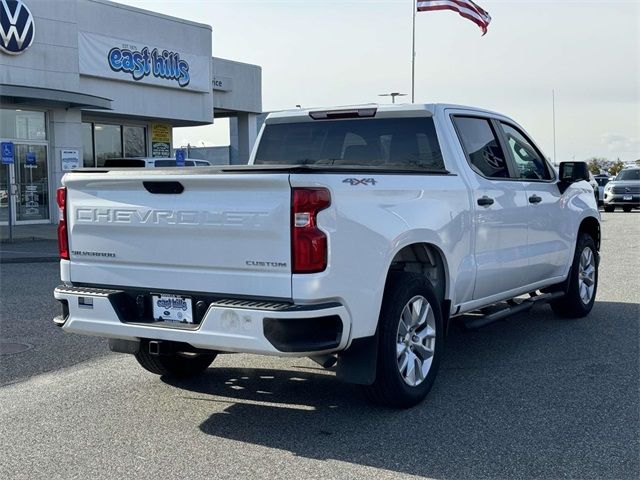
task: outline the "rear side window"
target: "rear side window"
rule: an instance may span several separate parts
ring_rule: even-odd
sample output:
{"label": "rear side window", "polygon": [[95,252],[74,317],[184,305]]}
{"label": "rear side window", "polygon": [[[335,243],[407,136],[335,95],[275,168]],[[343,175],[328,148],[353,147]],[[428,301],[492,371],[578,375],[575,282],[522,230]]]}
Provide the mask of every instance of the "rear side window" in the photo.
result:
{"label": "rear side window", "polygon": [[532,180],[551,180],[551,174],[542,156],[525,136],[525,135],[511,125],[501,122],[501,126],[505,136],[506,141],[513,156],[517,170],[516,174],[518,178]]}
{"label": "rear side window", "polygon": [[455,125],[462,144],[469,158],[472,168],[478,173],[486,177],[495,178],[509,178],[509,173],[504,153],[498,141],[497,137],[489,120],[481,118],[469,117],[454,117],[453,121]]}
{"label": "rear side window", "polygon": [[403,169],[442,172],[446,171],[432,118],[359,118],[359,119],[319,120],[296,123],[270,124],[266,125],[259,144],[254,163],[258,165],[325,165],[374,167],[382,169]]}

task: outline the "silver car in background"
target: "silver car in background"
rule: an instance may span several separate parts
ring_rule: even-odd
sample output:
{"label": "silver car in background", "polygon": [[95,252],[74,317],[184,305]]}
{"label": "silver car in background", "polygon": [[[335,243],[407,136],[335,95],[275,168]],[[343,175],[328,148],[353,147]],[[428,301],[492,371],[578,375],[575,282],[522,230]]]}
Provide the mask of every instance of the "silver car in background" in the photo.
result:
{"label": "silver car in background", "polygon": [[604,191],[604,208],[605,212],[613,212],[616,207],[621,207],[625,212],[629,212],[634,208],[640,208],[640,167],[630,167],[620,171],[617,176],[606,184]]}

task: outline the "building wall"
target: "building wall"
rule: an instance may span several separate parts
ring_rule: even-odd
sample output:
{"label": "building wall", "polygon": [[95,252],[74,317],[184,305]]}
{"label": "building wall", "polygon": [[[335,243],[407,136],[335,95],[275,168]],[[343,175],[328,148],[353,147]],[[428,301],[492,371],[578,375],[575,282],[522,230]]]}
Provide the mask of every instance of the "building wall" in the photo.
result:
{"label": "building wall", "polygon": [[219,112],[217,117],[226,117],[225,110],[231,112],[232,117],[236,112],[257,113],[262,113],[262,91],[261,86],[262,70],[260,66],[214,57],[212,64],[212,73],[213,89],[215,93],[213,101],[214,108]]}
{"label": "building wall", "polygon": [[[94,122],[145,126],[147,130],[147,154],[151,156],[151,123],[163,123],[175,127],[211,124],[215,116],[234,118],[239,126],[231,146],[205,152],[214,163],[230,163],[230,149],[235,151],[234,163],[246,160],[256,132],[254,118],[262,109],[261,70],[259,66],[212,57],[212,27],[104,0],[22,0],[33,14],[35,30],[34,42],[29,49],[18,55],[0,54],[0,95],[2,86],[44,88],[111,99],[111,110],[72,107],[50,100],[38,99],[12,104],[13,96],[3,96],[3,108],[45,111],[47,116],[48,166],[50,220],[56,222],[55,192],[63,175],[61,157],[61,150],[78,150],[82,163],[83,153],[82,122]],[[110,68],[108,58],[112,47],[137,51],[145,47],[179,53],[182,60],[188,60],[193,82],[185,86],[170,79],[147,75],[134,81],[132,74]]]}
{"label": "building wall", "polygon": [[[122,72],[123,81],[117,81],[85,75],[80,76],[79,87],[81,92],[108,98],[112,100],[112,110],[108,115],[171,119],[174,126],[209,124],[213,121],[213,95],[211,87],[212,27],[102,0],[73,0],[78,2],[77,20],[79,32],[105,36],[123,40],[119,44],[114,42],[115,47],[123,43],[136,45],[139,49],[144,46],[166,48],[184,55],[189,54],[204,58],[209,66],[191,74],[203,75],[206,92],[198,92],[177,88],[170,88],[134,82],[128,74]],[[176,86],[175,82],[166,81],[167,85]]]}
{"label": "building wall", "polygon": [[64,90],[77,91],[79,84],[78,65],[77,0],[52,1],[48,0],[27,0],[27,5],[34,17],[35,28],[34,43],[27,51],[22,54],[13,56],[7,55],[0,55],[0,84],[6,84],[50,88]]}

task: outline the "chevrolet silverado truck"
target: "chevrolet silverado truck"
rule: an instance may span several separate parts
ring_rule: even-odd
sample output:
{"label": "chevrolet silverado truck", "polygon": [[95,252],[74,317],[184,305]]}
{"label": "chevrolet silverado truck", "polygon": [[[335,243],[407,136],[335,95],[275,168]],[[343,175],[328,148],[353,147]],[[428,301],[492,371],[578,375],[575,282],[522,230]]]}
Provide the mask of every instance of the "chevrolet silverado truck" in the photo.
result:
{"label": "chevrolet silverado truck", "polygon": [[270,113],[260,132],[248,165],[202,168],[77,170],[66,174],[56,196],[61,215],[58,230],[62,284],[54,290],[64,312],[53,321],[67,332],[108,337],[111,350],[133,354],[143,369],[164,376],[190,376],[203,373],[219,354],[234,352],[310,358],[335,371],[338,379],[363,385],[373,401],[402,409],[419,403],[431,389],[444,352],[445,335],[454,316],[473,330],[539,303],[549,303],[556,315],[582,318],[592,310],[597,291],[600,236],[600,219],[585,163],[565,161],[557,174],[523,128],[507,116],[476,108],[440,104],[406,105],[373,105]]}

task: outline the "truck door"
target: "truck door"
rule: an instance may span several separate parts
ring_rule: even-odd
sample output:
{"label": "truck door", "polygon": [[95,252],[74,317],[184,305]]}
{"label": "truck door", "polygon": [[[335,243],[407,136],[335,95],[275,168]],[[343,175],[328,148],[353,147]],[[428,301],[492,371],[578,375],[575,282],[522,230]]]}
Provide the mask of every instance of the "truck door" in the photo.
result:
{"label": "truck door", "polygon": [[516,171],[516,175],[521,181],[526,191],[528,206],[528,245],[527,249],[528,263],[528,273],[531,283],[537,282],[564,275],[572,254],[571,247],[575,225],[571,218],[566,217],[571,213],[562,206],[561,194],[558,188],[555,174],[535,145],[518,126],[503,121],[497,123]]}
{"label": "truck door", "polygon": [[467,159],[469,168],[467,174],[474,198],[475,254],[477,272],[473,300],[481,299],[524,286],[528,283],[527,269],[528,263],[527,255],[528,201],[522,183],[512,179],[512,167],[506,156],[504,149],[495,129],[495,124],[488,118],[461,114],[452,116],[453,122]]}

